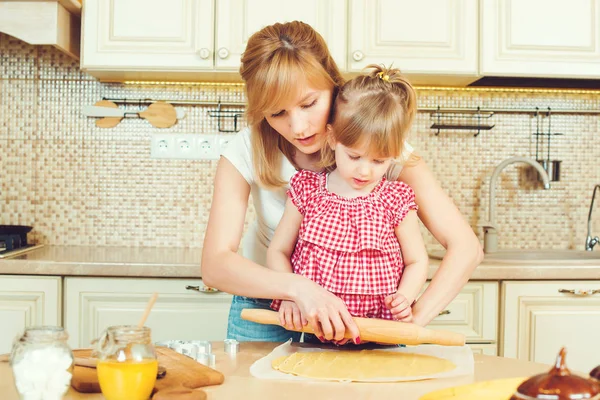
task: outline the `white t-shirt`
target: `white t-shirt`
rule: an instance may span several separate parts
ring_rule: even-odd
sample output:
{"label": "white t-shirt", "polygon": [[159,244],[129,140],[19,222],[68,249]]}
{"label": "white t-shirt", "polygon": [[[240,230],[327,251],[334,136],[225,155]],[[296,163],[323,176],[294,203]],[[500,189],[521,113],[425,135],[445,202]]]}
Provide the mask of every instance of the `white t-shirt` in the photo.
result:
{"label": "white t-shirt", "polygon": [[[241,174],[251,187],[251,194],[256,213],[256,220],[251,223],[242,240],[242,255],[260,265],[266,266],[266,252],[275,230],[283,214],[287,197],[287,185],[282,189],[273,190],[262,188],[257,182],[253,165],[250,137],[250,128],[244,128],[229,142],[227,148],[220,154],[229,160]],[[286,157],[282,157],[281,168],[281,175],[284,180],[289,182],[296,170]],[[407,159],[414,149],[406,142],[402,159]],[[397,175],[401,169],[397,167],[393,172]]]}

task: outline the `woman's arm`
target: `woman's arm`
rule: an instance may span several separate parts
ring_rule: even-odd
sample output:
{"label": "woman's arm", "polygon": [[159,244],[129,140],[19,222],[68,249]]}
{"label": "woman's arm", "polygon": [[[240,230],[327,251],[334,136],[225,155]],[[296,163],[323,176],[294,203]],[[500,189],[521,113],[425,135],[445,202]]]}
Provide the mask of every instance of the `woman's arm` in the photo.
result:
{"label": "woman's arm", "polygon": [[292,273],[293,269],[291,263],[291,256],[294,249],[303,217],[291,200],[288,198],[283,215],[275,231],[267,252],[267,267],[275,271]]}
{"label": "woman's arm", "polygon": [[395,228],[395,232],[401,247],[402,254],[404,265],[404,269],[398,287],[398,293],[403,295],[410,305],[417,297],[426,281],[429,262],[429,258],[426,249],[419,227],[417,213],[414,211],[409,211],[402,222]]}
{"label": "woman's arm", "polygon": [[297,274],[283,274],[259,265],[237,254],[238,247],[241,240],[250,190],[250,186],[231,162],[225,158],[220,159],[215,178],[213,199],[203,247],[202,262],[202,277],[205,284],[226,292],[243,296],[272,299],[285,299],[294,301],[316,332],[328,340],[341,340],[347,329],[355,339],[359,337],[359,331],[342,300],[308,279]]}
{"label": "woman's arm", "polygon": [[413,166],[406,165],[402,170],[398,180],[404,181],[413,188],[419,208],[418,217],[432,234],[447,250],[446,254],[430,284],[424,293],[413,307],[413,322],[420,325],[425,326],[438,315],[440,311],[452,301],[469,279],[473,271],[483,259],[482,247],[477,237],[456,206],[443,190],[423,160],[419,159]]}

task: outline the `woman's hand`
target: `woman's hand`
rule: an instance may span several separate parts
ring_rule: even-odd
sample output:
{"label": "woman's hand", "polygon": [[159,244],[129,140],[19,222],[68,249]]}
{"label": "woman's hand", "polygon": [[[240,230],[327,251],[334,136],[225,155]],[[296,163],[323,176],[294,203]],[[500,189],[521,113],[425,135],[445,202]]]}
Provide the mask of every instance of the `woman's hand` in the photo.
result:
{"label": "woman's hand", "polygon": [[315,283],[303,277],[303,281],[295,297],[295,302],[301,312],[313,329],[317,337],[321,340],[333,341],[339,343],[344,343],[344,338],[347,331],[350,334],[353,342],[357,345],[361,343],[359,330],[345,304],[341,299]]}
{"label": "woman's hand", "polygon": [[301,331],[303,327],[307,325],[308,321],[302,315],[296,303],[284,299],[281,303],[279,310],[279,319],[282,326],[289,330]]}
{"label": "woman's hand", "polygon": [[396,320],[404,322],[412,322],[413,317],[411,305],[409,301],[405,296],[398,292],[390,295],[385,298],[384,302],[387,308],[391,311],[392,317]]}

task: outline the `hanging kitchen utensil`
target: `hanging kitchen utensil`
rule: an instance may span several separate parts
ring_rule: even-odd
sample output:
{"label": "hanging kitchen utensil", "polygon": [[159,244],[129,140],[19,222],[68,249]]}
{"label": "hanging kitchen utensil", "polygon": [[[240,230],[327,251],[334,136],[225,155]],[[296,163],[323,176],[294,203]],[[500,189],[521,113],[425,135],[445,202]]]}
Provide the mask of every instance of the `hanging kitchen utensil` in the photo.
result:
{"label": "hanging kitchen utensil", "polygon": [[[110,128],[114,127],[118,125],[122,119],[124,115],[119,116],[111,116],[102,118],[96,121],[96,126],[100,128]],[[102,100],[98,102],[93,105],[99,107],[107,108],[111,110],[115,109],[120,111],[118,105],[110,101],[106,100]]]}
{"label": "hanging kitchen utensil", "polygon": [[105,117],[95,122],[97,126],[103,128],[111,128],[116,126],[125,117],[138,117],[146,119],[154,126],[160,128],[167,128],[173,126],[177,120],[185,117],[185,112],[176,110],[170,103],[158,102],[153,103],[145,110],[132,112],[121,109],[113,102],[106,100],[98,101],[94,106],[85,106],[82,111],[84,115],[92,117]]}
{"label": "hanging kitchen utensil", "polygon": [[[544,133],[539,131],[539,118],[538,121],[538,126],[536,134],[536,159],[538,163],[542,166],[547,173],[550,180],[553,181],[560,181],[560,169],[562,161],[560,160],[551,160],[550,152],[551,146],[551,139],[552,135],[560,135],[557,133],[553,133],[551,125],[551,109],[549,106],[547,115],[548,121],[548,132]],[[538,140],[539,136],[547,136],[546,151],[546,159],[543,159],[538,153]],[[538,177],[539,181],[543,181],[541,177]]]}
{"label": "hanging kitchen utensil", "polygon": [[[102,102],[99,102],[94,105],[90,106],[84,106],[82,110],[82,114],[89,117],[118,117],[121,119],[124,117],[132,117],[139,118],[138,112],[127,112],[120,108],[113,108],[105,106],[101,106],[97,105]],[[184,111],[180,109],[176,109],[177,119],[179,120],[183,119],[186,115]]]}
{"label": "hanging kitchen utensil", "polygon": [[138,113],[139,116],[147,120],[154,126],[160,128],[168,128],[174,125],[177,121],[177,114],[175,108],[171,104],[164,102],[155,102],[150,105],[147,109],[143,111]]}

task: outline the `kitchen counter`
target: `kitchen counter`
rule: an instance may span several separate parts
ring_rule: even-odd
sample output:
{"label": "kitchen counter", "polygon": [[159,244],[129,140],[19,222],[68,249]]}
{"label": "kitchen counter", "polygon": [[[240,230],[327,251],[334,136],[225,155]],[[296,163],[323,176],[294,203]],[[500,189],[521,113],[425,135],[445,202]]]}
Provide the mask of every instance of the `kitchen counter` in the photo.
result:
{"label": "kitchen counter", "polygon": [[[202,250],[198,248],[191,249],[173,248],[127,247],[75,246],[46,246],[13,258],[0,260],[0,274],[72,276],[146,277],[151,278],[201,278],[200,262]],[[588,261],[580,263],[536,263],[529,261],[525,264],[483,262],[474,272],[470,280],[573,280],[600,279],[600,258],[597,263]],[[440,261],[436,259],[430,259],[428,278],[431,279],[439,267]]]}
{"label": "kitchen counter", "polygon": [[[225,374],[225,384],[204,388],[210,400],[228,399],[282,399],[339,399],[396,398],[400,395],[403,400],[416,400],[424,394],[442,388],[488,380],[515,377],[526,377],[548,371],[551,366],[499,357],[475,355],[475,372],[474,376],[400,383],[381,383],[377,384],[332,382],[328,383],[263,380],[250,376],[249,367],[255,361],[268,354],[278,344],[272,343],[241,343],[240,351],[234,360],[223,353],[223,343],[212,343],[217,360],[216,369]],[[0,366],[0,392],[3,400],[18,400],[9,365],[3,362]],[[105,398],[99,394],[81,394],[71,389],[63,400],[83,399],[96,400]]]}

